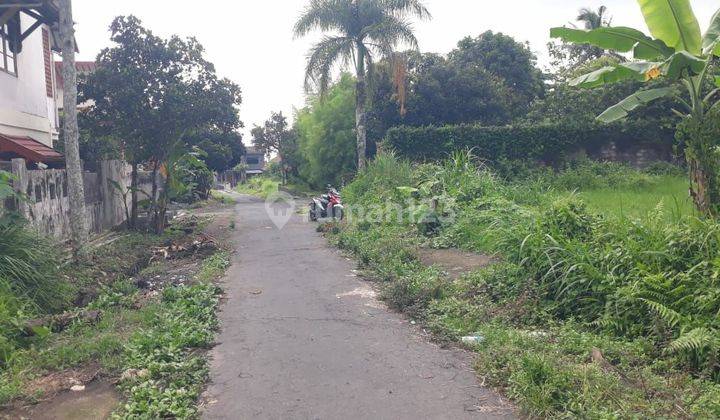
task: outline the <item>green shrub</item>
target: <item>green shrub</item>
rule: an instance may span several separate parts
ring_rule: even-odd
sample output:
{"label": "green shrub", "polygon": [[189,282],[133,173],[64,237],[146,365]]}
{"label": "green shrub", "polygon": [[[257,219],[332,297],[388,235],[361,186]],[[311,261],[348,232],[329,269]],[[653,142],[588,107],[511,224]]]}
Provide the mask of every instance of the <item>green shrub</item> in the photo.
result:
{"label": "green shrub", "polygon": [[597,149],[610,141],[615,141],[618,145],[644,143],[658,144],[669,149],[674,140],[673,131],[660,128],[655,124],[644,122],[634,122],[615,125],[602,125],[582,126],[561,124],[551,125],[526,125],[495,127],[487,127],[471,125],[462,125],[438,127],[398,127],[388,130],[385,142],[402,156],[411,160],[422,161],[443,159],[455,150],[472,149],[474,154],[483,159],[494,161],[505,159],[539,160],[553,162],[562,162],[575,150],[582,148],[589,150]]}
{"label": "green shrub", "polygon": [[171,199],[180,202],[191,203],[202,200],[208,200],[214,181],[214,177],[212,172],[200,157],[207,155],[203,152],[198,150],[194,153],[188,153],[171,163],[170,179],[169,183],[171,195]]}

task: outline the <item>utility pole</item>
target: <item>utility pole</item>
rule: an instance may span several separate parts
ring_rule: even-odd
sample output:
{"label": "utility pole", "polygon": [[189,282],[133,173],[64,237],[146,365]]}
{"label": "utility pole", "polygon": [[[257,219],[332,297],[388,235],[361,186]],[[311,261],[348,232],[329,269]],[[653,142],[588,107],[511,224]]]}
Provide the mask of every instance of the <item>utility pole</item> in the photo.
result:
{"label": "utility pole", "polygon": [[79,133],[77,117],[77,74],[75,62],[75,42],[71,0],[59,0],[59,11],[60,19],[59,26],[63,58],[62,72],[64,83],[63,118],[66,167],[72,236],[73,249],[76,257],[81,256],[88,236],[88,232],[82,171],[79,153]]}

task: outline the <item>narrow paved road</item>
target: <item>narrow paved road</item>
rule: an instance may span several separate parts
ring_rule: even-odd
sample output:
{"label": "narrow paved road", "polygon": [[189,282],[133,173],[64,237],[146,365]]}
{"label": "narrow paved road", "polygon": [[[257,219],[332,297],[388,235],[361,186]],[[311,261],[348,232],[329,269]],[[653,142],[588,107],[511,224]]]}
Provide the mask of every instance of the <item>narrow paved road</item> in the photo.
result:
{"label": "narrow paved road", "polygon": [[205,419],[429,419],[508,418],[514,414],[495,394],[479,386],[471,366],[472,358],[463,351],[441,349],[419,334],[416,327],[378,302],[368,284],[352,274],[354,264],[326,245],[313,224],[305,223],[298,214],[280,231],[270,221],[262,201],[242,196],[236,208],[236,230],[233,238],[237,253],[224,285],[228,298],[221,315],[222,331],[212,355],[211,384],[206,396]]}

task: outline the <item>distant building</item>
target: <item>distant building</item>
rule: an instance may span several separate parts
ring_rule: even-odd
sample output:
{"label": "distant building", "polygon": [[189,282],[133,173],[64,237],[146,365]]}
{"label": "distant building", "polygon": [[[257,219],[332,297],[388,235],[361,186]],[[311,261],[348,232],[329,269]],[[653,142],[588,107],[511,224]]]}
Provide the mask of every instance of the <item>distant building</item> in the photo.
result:
{"label": "distant building", "polygon": [[[57,36],[51,29],[58,20],[58,11],[56,1],[31,1],[16,0],[8,2],[0,2],[0,135],[4,135],[4,143],[12,142],[16,139],[30,139],[50,149],[58,137],[59,118],[55,96],[56,90],[56,78],[52,55],[54,51],[60,51]],[[35,143],[23,141],[17,148],[21,149]]]}
{"label": "distant building", "polygon": [[265,155],[264,151],[259,150],[254,148],[246,148],[246,154],[243,158],[244,163],[247,165],[246,174],[250,176],[260,175],[264,173],[266,164]]}

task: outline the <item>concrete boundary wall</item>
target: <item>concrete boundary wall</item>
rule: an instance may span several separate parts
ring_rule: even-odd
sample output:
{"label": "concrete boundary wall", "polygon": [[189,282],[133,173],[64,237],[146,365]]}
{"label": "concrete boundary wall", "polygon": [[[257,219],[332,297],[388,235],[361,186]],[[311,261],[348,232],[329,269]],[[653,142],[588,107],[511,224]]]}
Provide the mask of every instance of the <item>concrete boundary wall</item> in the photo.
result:
{"label": "concrete boundary wall", "polygon": [[[12,159],[10,172],[14,175],[12,188],[24,198],[10,203],[6,203],[6,207],[11,207],[27,220],[40,232],[58,239],[69,239],[70,233],[68,189],[66,171],[62,169],[28,170],[24,159]],[[112,185],[112,180],[127,189],[131,182],[130,166],[120,161],[100,161],[97,172],[83,172],[86,211],[90,230],[96,233],[118,226],[125,222],[125,209],[121,192]],[[148,173],[141,173],[139,178],[140,188],[150,196],[152,189],[152,175]],[[128,207],[130,199],[128,194]]]}

